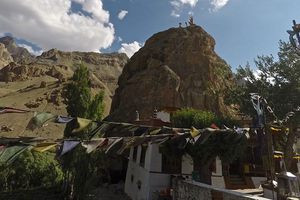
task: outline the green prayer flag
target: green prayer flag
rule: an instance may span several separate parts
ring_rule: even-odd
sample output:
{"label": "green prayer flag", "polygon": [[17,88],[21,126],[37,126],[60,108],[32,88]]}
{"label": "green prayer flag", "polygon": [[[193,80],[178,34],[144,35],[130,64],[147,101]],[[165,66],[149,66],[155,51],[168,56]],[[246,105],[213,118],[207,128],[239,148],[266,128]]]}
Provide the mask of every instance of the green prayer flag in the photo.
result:
{"label": "green prayer flag", "polygon": [[31,146],[26,146],[22,145],[24,146],[11,146],[4,149],[0,155],[0,163],[4,163],[9,164],[13,162],[18,156],[30,147]]}
{"label": "green prayer flag", "polygon": [[41,113],[35,113],[33,119],[32,117],[28,124],[26,128],[27,129],[33,130],[37,128],[39,128],[43,126],[43,124],[52,119],[54,119],[58,116],[51,113],[43,112],[39,112]]}

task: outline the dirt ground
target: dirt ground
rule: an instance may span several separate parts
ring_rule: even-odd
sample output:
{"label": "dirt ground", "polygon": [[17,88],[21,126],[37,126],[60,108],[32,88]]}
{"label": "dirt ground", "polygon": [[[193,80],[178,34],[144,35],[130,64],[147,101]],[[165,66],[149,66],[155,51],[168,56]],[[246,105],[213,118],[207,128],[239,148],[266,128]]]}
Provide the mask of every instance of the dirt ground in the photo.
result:
{"label": "dirt ground", "polygon": [[[6,83],[0,82],[0,106],[12,107],[17,108],[41,112],[49,112],[62,115],[67,115],[64,103],[60,105],[55,105],[51,102],[47,101],[48,96],[55,90],[60,88],[63,86],[57,86],[56,80],[50,77],[45,78],[46,77],[41,78],[34,78],[31,80],[20,82],[14,82]],[[12,131],[0,131],[0,137],[36,136],[54,139],[63,137],[64,126],[53,123],[45,124],[45,127],[39,129],[35,131],[25,130],[26,127],[30,119],[33,117],[34,113],[30,112],[28,113],[9,113],[0,115],[0,127],[5,126],[9,127]],[[39,107],[34,108],[29,108],[25,106],[25,104],[32,101],[36,101],[36,99],[41,99]],[[45,81],[47,84],[47,88],[40,88],[41,81]],[[32,88],[28,88],[29,85]]]}
{"label": "dirt ground", "polygon": [[[64,85],[60,84],[57,84],[57,79],[48,76],[36,77],[25,81],[11,82],[8,83],[0,82],[0,107],[10,107],[40,112],[49,112],[58,115],[67,116],[66,105],[62,101],[61,97],[59,103],[56,102],[57,98],[51,98],[56,96],[56,91],[61,91]],[[62,138],[65,126],[60,124],[52,123],[48,123],[44,124],[45,126],[34,131],[26,130],[26,127],[31,118],[34,116],[34,112],[27,113],[10,113],[0,114],[0,137],[12,137],[25,136],[42,137],[51,139],[55,139]],[[35,107],[28,108],[25,104],[38,101],[39,105]],[[8,127],[10,131],[3,131],[1,127]],[[46,87],[40,87],[42,81],[46,83]],[[105,105],[110,108],[110,102],[105,101]],[[104,116],[105,116],[110,112],[106,109]],[[58,96],[62,95],[60,94],[60,92]]]}

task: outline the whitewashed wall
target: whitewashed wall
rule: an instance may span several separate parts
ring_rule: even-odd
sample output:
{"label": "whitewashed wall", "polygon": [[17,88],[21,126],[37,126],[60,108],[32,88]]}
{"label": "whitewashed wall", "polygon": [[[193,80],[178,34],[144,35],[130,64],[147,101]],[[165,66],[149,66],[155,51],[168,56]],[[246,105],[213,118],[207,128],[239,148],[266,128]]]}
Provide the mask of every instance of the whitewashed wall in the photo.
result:
{"label": "whitewashed wall", "polygon": [[168,113],[163,111],[159,111],[158,113],[157,111],[157,118],[160,119],[165,122],[170,122],[170,113]]}

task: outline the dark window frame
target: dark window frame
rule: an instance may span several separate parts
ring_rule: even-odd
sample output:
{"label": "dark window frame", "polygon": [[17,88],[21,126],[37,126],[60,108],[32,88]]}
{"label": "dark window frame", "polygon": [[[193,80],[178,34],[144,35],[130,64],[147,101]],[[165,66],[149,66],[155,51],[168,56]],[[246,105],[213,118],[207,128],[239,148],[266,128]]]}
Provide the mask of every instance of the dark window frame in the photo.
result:
{"label": "dark window frame", "polygon": [[140,162],[140,166],[143,167],[145,167],[146,154],[147,150],[147,146],[142,145],[141,148]]}
{"label": "dark window frame", "polygon": [[133,157],[132,157],[134,162],[136,162],[137,159],[138,147],[139,146],[135,146],[133,149]]}

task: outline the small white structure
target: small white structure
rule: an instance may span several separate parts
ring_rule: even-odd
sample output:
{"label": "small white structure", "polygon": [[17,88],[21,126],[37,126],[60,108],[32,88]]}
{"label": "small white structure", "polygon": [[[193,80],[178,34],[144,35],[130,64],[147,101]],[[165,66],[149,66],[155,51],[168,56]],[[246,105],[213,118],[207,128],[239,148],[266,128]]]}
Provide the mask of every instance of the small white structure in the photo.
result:
{"label": "small white structure", "polygon": [[171,122],[171,115],[175,112],[179,110],[180,110],[180,108],[174,107],[167,107],[160,109],[157,113],[157,115],[156,113],[158,119],[162,120],[164,122]]}
{"label": "small white structure", "polygon": [[[130,151],[127,171],[125,185],[125,193],[134,200],[152,200],[153,196],[152,195],[162,190],[165,190],[171,186],[171,175],[181,175],[187,179],[191,179],[192,173],[194,169],[193,164],[193,160],[189,155],[185,155],[181,157],[171,159],[166,156],[162,155],[159,151],[159,144],[151,144],[149,141],[148,145],[141,145],[136,147],[132,147]],[[216,187],[225,188],[224,180],[222,174],[222,170],[221,161],[218,159],[216,159],[216,173],[213,173],[212,180],[212,184],[218,186]]]}

